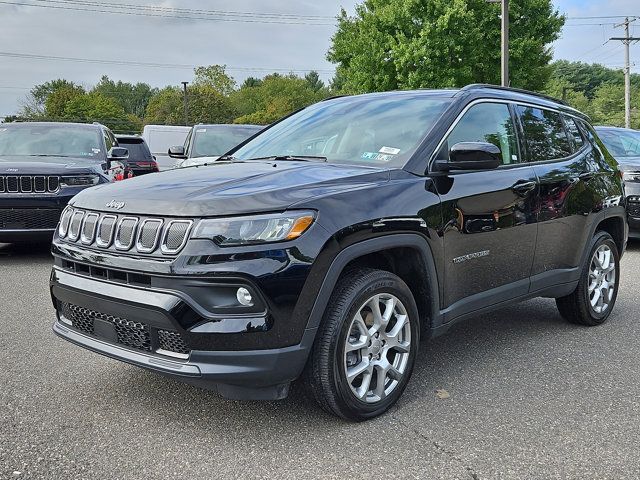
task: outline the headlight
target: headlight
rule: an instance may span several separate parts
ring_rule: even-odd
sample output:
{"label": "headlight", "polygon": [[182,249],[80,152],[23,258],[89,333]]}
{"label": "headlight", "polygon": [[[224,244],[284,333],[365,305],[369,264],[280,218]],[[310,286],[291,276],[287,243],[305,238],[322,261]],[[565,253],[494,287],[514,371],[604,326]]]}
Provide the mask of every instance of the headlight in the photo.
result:
{"label": "headlight", "polygon": [[640,182],[640,173],[638,172],[623,172],[623,181],[628,182]]}
{"label": "headlight", "polygon": [[99,180],[99,175],[85,175],[83,176],[71,176],[61,177],[60,181],[60,185],[63,187],[90,186],[98,184]]}
{"label": "headlight", "polygon": [[209,239],[221,246],[232,246],[257,244],[284,241],[296,239],[306,231],[314,221],[315,216],[313,212],[302,211],[300,212],[289,212],[281,214],[260,215],[245,217],[214,219],[202,220],[196,228],[192,238]]}

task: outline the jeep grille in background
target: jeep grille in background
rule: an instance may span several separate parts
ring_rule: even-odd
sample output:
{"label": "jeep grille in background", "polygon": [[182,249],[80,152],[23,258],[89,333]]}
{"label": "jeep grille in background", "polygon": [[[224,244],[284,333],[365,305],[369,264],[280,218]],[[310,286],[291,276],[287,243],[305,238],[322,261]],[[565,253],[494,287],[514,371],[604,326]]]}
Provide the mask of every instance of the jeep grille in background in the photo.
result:
{"label": "jeep grille in background", "polygon": [[59,177],[55,176],[0,176],[0,193],[27,193],[31,194],[40,193],[56,193],[59,189]]}
{"label": "jeep grille in background", "polygon": [[102,249],[114,249],[122,252],[129,251],[133,253],[175,255],[183,248],[187,241],[193,224],[193,220],[186,220],[138,217],[125,214],[119,215],[94,212],[88,212],[68,206],[64,212],[60,221],[58,232],[59,237],[70,242],[80,241],[83,245],[92,246]]}

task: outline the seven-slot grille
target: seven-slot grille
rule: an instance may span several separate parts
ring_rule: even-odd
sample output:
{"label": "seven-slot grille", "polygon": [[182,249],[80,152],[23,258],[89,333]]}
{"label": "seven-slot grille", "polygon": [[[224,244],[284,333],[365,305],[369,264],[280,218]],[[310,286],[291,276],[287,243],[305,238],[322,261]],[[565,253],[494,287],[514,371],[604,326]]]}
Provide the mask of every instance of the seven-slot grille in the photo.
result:
{"label": "seven-slot grille", "polygon": [[145,254],[160,253],[167,255],[177,254],[187,242],[194,220],[185,220],[150,218],[141,218],[129,215],[103,214],[76,209],[69,207],[63,211],[59,226],[58,231],[59,237],[71,242],[78,242],[88,246],[94,246],[104,249],[112,248],[124,252],[136,252]]}
{"label": "seven-slot grille", "polygon": [[60,178],[56,176],[8,176],[0,176],[0,193],[56,193],[60,187]]}

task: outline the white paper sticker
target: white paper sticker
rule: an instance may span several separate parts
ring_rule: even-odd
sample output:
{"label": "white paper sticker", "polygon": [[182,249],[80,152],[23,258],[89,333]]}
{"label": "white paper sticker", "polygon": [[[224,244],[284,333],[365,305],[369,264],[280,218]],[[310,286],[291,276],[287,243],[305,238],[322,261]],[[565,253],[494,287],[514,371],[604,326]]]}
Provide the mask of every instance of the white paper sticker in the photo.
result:
{"label": "white paper sticker", "polygon": [[100,153],[100,149],[94,148],[92,148],[93,153],[96,154]]}
{"label": "white paper sticker", "polygon": [[401,150],[400,149],[391,147],[383,146],[379,151],[379,153],[394,155],[395,155],[399,154]]}
{"label": "white paper sticker", "polygon": [[207,129],[197,129],[196,132],[199,133],[206,133]]}

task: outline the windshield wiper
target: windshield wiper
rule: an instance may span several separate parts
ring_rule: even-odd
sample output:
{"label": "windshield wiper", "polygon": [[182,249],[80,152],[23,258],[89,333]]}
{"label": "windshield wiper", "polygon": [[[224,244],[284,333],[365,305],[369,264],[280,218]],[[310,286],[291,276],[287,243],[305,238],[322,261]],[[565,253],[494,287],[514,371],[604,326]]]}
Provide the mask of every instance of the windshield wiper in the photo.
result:
{"label": "windshield wiper", "polygon": [[214,161],[223,161],[232,162],[241,161],[241,160],[231,155],[222,155],[224,156],[220,156],[217,160]]}
{"label": "windshield wiper", "polygon": [[278,156],[274,156],[260,157],[248,159],[248,161],[266,160],[275,161],[306,161],[327,162],[327,157],[322,156],[302,155],[282,155]]}

